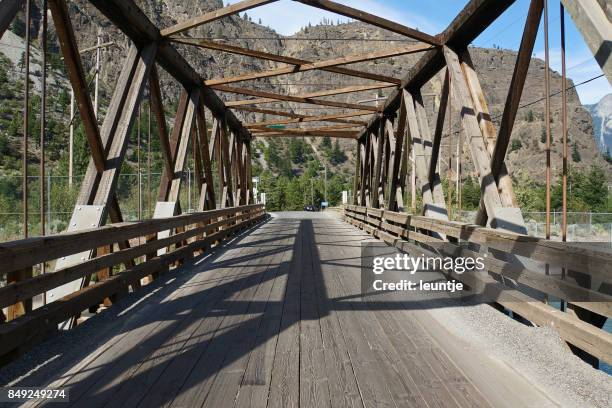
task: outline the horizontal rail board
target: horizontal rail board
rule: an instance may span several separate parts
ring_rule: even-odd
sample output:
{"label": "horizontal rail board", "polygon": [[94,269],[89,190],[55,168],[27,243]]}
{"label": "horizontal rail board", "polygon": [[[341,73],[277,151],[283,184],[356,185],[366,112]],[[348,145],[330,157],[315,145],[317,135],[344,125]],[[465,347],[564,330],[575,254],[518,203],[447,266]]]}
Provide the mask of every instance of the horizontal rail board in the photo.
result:
{"label": "horizontal rail board", "polygon": [[[577,271],[592,268],[596,265],[605,268],[598,273],[610,280],[609,268],[612,263],[612,252],[596,248],[584,248],[569,244],[499,231],[488,228],[462,223],[349,205],[345,207],[345,220],[402,251],[427,251],[416,243],[435,244],[436,256],[476,256],[477,252],[426,234],[430,232],[442,233],[448,236],[512,254],[516,254],[562,266],[572,265]],[[458,274],[453,271],[446,271],[449,275],[471,286],[496,285],[504,292],[498,303],[538,325],[554,326],[564,340],[608,363],[612,363],[612,335],[587,322],[552,307],[517,290],[503,286],[489,274]],[[484,262],[487,271],[501,277],[513,279],[518,283],[562,299],[581,299],[571,304],[610,318],[612,314],[612,296],[580,286],[568,280],[564,280],[533,271],[518,263],[514,263],[492,257],[485,257]]]}
{"label": "horizontal rail board", "polygon": [[262,209],[263,205],[249,205],[182,215],[169,218],[145,220],[138,222],[126,222],[108,225],[99,228],[62,233],[50,236],[29,238],[0,244],[0,276],[10,272],[47,261],[92,249],[93,248],[111,244],[126,240],[192,224],[210,221],[216,217],[226,216],[230,214],[258,209]]}
{"label": "horizontal rail board", "polygon": [[[0,356],[7,355],[21,346],[37,339],[54,328],[60,323],[81,312],[91,306],[98,304],[104,300],[118,293],[125,293],[131,285],[137,285],[141,279],[154,273],[167,270],[168,266],[177,261],[192,258],[195,252],[209,247],[236,232],[261,221],[264,217],[263,211],[258,211],[258,214],[247,220],[240,222],[183,246],[173,251],[160,255],[134,266],[103,281],[93,284],[30,312],[14,320],[0,324]],[[184,237],[181,233],[169,238]],[[197,231],[194,229],[186,232]],[[212,224],[205,226],[210,228]]]}
{"label": "horizontal rail board", "polygon": [[[383,212],[383,219],[394,219],[409,225],[414,228],[423,229],[444,234],[451,237],[468,241],[494,249],[526,257],[553,265],[599,277],[612,284],[612,251],[598,248],[594,246],[580,246],[512,233],[460,222],[434,219],[421,216],[415,216],[376,209],[355,210],[355,206],[347,206],[346,211],[350,213],[367,214],[356,219],[374,224],[378,223],[379,214]],[[371,212],[375,214],[373,219],[367,219]]]}
{"label": "horizontal rail board", "polygon": [[204,233],[209,233],[217,228],[226,226],[232,222],[241,221],[250,217],[249,213],[225,219],[221,221],[192,229],[161,239],[152,241],[88,260],[76,265],[72,266],[50,273],[36,276],[27,280],[12,283],[0,289],[0,308],[8,306],[54,288],[96,272],[104,268],[111,267],[153,252],[160,249]]}

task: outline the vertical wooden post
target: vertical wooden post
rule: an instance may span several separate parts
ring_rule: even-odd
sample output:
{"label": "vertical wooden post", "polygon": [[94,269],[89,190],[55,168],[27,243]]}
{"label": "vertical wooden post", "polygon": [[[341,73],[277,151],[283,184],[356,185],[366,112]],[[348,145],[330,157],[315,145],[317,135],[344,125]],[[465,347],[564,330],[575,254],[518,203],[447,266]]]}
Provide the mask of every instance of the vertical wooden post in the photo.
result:
{"label": "vertical wooden post", "polygon": [[[32,299],[29,299],[22,301],[8,307],[7,313],[6,320],[9,321],[13,320],[27,313],[32,311]],[[27,279],[32,278],[33,274],[32,267],[28,267],[20,270],[11,272],[7,274],[7,284],[23,281]]]}

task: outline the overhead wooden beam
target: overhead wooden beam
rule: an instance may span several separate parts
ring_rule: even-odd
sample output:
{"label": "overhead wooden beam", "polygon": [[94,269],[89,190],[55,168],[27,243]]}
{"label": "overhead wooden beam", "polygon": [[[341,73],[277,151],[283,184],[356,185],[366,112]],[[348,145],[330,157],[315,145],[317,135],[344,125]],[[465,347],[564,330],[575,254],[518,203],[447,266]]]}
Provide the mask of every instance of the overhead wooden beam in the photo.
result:
{"label": "overhead wooden beam", "polygon": [[159,77],[155,64],[152,68],[149,84],[150,98],[151,108],[155,116],[160,144],[164,165],[165,173],[169,175],[172,173],[172,158],[171,149],[169,143],[168,134],[159,81]]}
{"label": "overhead wooden beam", "polygon": [[606,11],[601,7],[606,4],[608,8],[608,14],[610,10],[610,3],[605,1],[602,3],[597,0],[560,0],[583,37],[608,80],[612,85],[612,25],[609,14],[606,17]]}
{"label": "overhead wooden beam", "polygon": [[434,183],[437,171],[437,166],[444,124],[449,96],[449,86],[450,76],[447,68],[444,77],[443,87],[441,92],[440,103],[437,117],[430,162],[428,176],[428,180],[431,186]]}
{"label": "overhead wooden beam", "polygon": [[[155,43],[151,43],[140,50],[134,62],[133,76],[125,88],[118,86],[119,90],[123,95],[120,99],[122,103],[118,103],[115,108],[114,101],[116,93],[113,97],[102,127],[103,139],[108,139],[110,143],[106,159],[107,167],[101,176],[93,204],[100,205],[106,205],[109,201],[110,196],[114,193],[127,148],[127,141],[138,109],[145,85],[148,81],[150,69],[154,64],[157,47]],[[105,137],[107,133],[114,136]]]}
{"label": "overhead wooden beam", "polygon": [[357,139],[358,135],[358,132],[337,131],[317,132],[313,131],[295,132],[286,132],[284,131],[276,133],[271,133],[265,132],[261,133],[253,134],[253,137],[306,137],[327,137],[336,138]]}
{"label": "overhead wooden beam", "polygon": [[[170,38],[173,42],[205,48],[209,49],[258,58],[271,61],[294,65],[300,65],[311,64],[311,61],[264,52],[222,43],[200,39],[180,38]],[[397,85],[402,84],[400,79],[378,74],[365,72],[343,67],[325,67],[320,70],[356,77],[389,83]]]}
{"label": "overhead wooden beam", "polygon": [[[278,94],[262,91],[243,88],[233,87],[222,85],[215,85],[214,89],[221,91],[253,96],[274,99],[284,101],[308,104],[343,108],[359,110],[366,110],[374,112],[379,111],[379,108],[361,104],[356,104],[324,100],[320,99],[306,98],[295,96]],[[233,101],[225,103],[227,107],[240,106],[244,101]]]}
{"label": "overhead wooden beam", "polygon": [[190,19],[166,28],[160,31],[162,36],[168,36],[176,34],[207,23],[251,9],[257,7],[274,2],[275,0],[245,0],[240,2],[218,9]]}
{"label": "overhead wooden beam", "polygon": [[20,9],[24,2],[23,0],[2,0],[0,3],[0,39],[6,30],[10,25],[16,15]]}
{"label": "overhead wooden beam", "polygon": [[164,156],[165,170],[161,176],[158,197],[158,201],[163,202],[169,201],[168,196],[173,178],[174,178],[176,154],[183,134],[183,124],[186,118],[188,106],[190,102],[189,93],[184,88],[181,92],[177,106],[171,136],[164,141],[160,141],[163,158]]}
{"label": "overhead wooden beam", "polygon": [[[258,113],[266,114],[297,119],[313,118],[314,116],[310,115],[298,114],[288,111],[281,111],[269,109],[265,109],[253,107],[243,106],[236,106],[231,109],[237,110]],[[373,113],[370,111],[355,111],[357,112],[352,112],[340,114],[342,118],[347,118],[357,116],[371,115]],[[352,123],[351,121],[344,119],[339,118],[337,119],[329,119],[328,121],[332,122],[345,123]]]}
{"label": "overhead wooden beam", "polygon": [[[445,30],[440,36],[442,43],[452,45],[459,48],[465,48],[475,39],[498,17],[516,1],[514,0],[499,1],[495,0],[471,0]],[[408,72],[403,79],[400,89],[391,93],[385,102],[382,110],[384,114],[392,114],[399,109],[402,97],[401,89],[419,89],[445,66],[444,56],[440,49],[438,48],[426,52]],[[369,126],[373,127],[383,114],[371,117]],[[362,140],[369,132],[365,131],[359,136]]]}
{"label": "overhead wooden beam", "polygon": [[440,40],[438,38],[406,26],[360,10],[341,4],[328,0],[295,0],[295,1],[345,16],[403,35],[433,45],[440,45]]}
{"label": "overhead wooden beam", "polygon": [[[312,98],[338,95],[343,94],[361,92],[365,91],[383,89],[395,86],[383,83],[377,83],[379,84],[363,85],[357,85],[340,88],[325,90],[302,94],[294,95],[293,96],[301,98]],[[238,106],[268,103],[277,101],[277,99],[271,98],[261,98],[259,99],[254,99],[238,101],[233,101],[234,105],[231,106]],[[219,89],[215,86],[213,86],[214,89]]]}
{"label": "overhead wooden beam", "polygon": [[[253,123],[246,123],[245,126],[249,128],[273,125],[278,125],[296,123],[300,123],[322,121],[327,121],[332,122],[337,119],[371,114],[371,111],[361,111],[363,112],[352,113],[312,116],[301,115],[301,117],[283,120],[276,120]],[[344,120],[340,123],[347,123],[359,125],[366,125],[367,121],[348,120]]]}
{"label": "overhead wooden beam", "polygon": [[387,49],[325,60],[302,65],[271,69],[266,71],[257,71],[235,76],[207,80],[203,83],[208,86],[224,84],[270,77],[307,71],[336,66],[368,61],[385,58],[404,55],[428,50],[432,48],[429,44],[418,44],[416,45],[410,45],[391,49]]}
{"label": "overhead wooden beam", "polygon": [[[159,42],[161,35],[158,28],[152,23],[138,6],[131,0],[88,0],[120,30],[139,46],[145,45],[151,42],[158,42],[157,62],[163,67],[166,72],[182,84],[184,88],[202,87],[203,79],[196,71],[174,47],[167,42]],[[233,113],[226,108],[223,102],[214,91],[204,85],[202,89],[203,102],[215,117],[225,117],[227,124],[240,138],[249,139],[250,135]]]}
{"label": "overhead wooden beam", "polygon": [[525,226],[520,209],[509,207],[503,203],[496,181],[492,174],[490,165],[491,161],[491,156],[488,150],[484,135],[480,127],[476,114],[477,110],[473,101],[465,73],[460,64],[458,55],[445,45],[444,52],[450,74],[454,100],[461,114],[461,121],[473,162],[479,178],[482,199],[491,227],[522,234],[526,233]]}
{"label": "overhead wooden beam", "polygon": [[209,153],[210,148],[208,141],[207,128],[204,107],[200,100],[200,105],[197,111],[196,122],[197,120],[198,144],[199,148],[198,155],[203,165],[204,178],[200,194],[200,198],[197,210],[202,211],[215,208],[215,199],[214,184],[212,174],[212,170],[211,157]]}
{"label": "overhead wooden beam", "polygon": [[50,0],[48,3],[56,29],[57,34],[65,65],[74,94],[90,149],[92,160],[98,173],[103,172],[105,168],[104,151],[99,129],[91,100],[89,94],[89,90],[81,60],[73,28],[68,11],[67,5],[64,0]]}
{"label": "overhead wooden beam", "polygon": [[491,159],[491,170],[494,177],[498,179],[506,154],[525,82],[543,10],[543,0],[532,0],[530,6],[525,25],[510,85],[497,138]]}
{"label": "overhead wooden beam", "polygon": [[[284,132],[290,132],[313,131],[325,131],[345,129],[355,129],[356,132],[361,126],[349,124],[345,124],[343,125],[337,125],[320,127],[302,128],[299,127],[295,128],[285,128],[281,130]],[[262,126],[252,130],[252,134],[256,134],[264,132],[268,132],[275,133],[279,131],[279,129],[269,128]]]}

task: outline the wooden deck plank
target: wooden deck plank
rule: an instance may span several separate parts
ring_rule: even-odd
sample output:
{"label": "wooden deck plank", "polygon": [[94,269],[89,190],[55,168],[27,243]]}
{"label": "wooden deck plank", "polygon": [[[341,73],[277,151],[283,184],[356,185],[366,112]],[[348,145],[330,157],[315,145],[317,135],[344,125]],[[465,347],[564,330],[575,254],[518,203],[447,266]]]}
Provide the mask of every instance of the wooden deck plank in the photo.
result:
{"label": "wooden deck plank", "polygon": [[[254,329],[252,325],[254,320],[246,320],[246,313],[250,304],[249,300],[254,296],[263,279],[269,279],[271,274],[275,272],[275,268],[269,268],[273,258],[281,253],[277,250],[272,257],[258,256],[248,262],[252,263],[260,263],[264,265],[263,271],[248,277],[249,282],[244,290],[239,293],[235,299],[228,299],[229,310],[221,311],[225,316],[220,327],[216,332],[204,351],[197,357],[197,361],[188,375],[170,406],[184,407],[201,406],[207,398],[217,375],[222,368],[230,350],[236,350],[236,345],[249,330]],[[233,403],[235,395],[224,395],[227,401]],[[254,249],[257,253],[259,249],[256,244]]]}
{"label": "wooden deck plank", "polygon": [[[250,353],[249,358],[235,403],[235,407],[263,407],[267,405],[272,375],[272,370],[280,328],[286,289],[290,271],[292,252],[286,251],[280,265],[277,277],[266,307],[266,315],[257,334],[255,345]],[[285,222],[286,230],[291,231],[296,222]]]}
{"label": "wooden deck plank", "polygon": [[313,250],[313,263],[316,293],[320,312],[319,315],[325,360],[325,367],[328,373],[328,383],[332,406],[357,407],[364,407],[353,366],[339,320],[338,313],[329,297],[327,285],[329,279],[325,279],[322,272],[320,254],[315,240]]}
{"label": "wooden deck plank", "polygon": [[[483,396],[450,359],[446,354],[426,332],[414,314],[424,312],[415,310],[406,302],[396,299],[392,294],[389,298],[393,304],[383,303],[385,313],[377,313],[376,317],[384,328],[389,338],[397,350],[406,350],[406,338],[412,343],[408,353],[402,353],[407,367],[429,405],[436,406],[443,406],[452,400],[461,407],[489,407],[490,405]],[[439,387],[443,387],[447,397],[442,402],[437,397],[440,393]],[[360,284],[353,279],[353,285]]]}
{"label": "wooden deck plank", "polygon": [[[91,385],[83,398],[75,399],[71,397],[71,403],[77,407],[103,406],[107,403],[120,401],[128,406],[135,406],[149,388],[149,384],[158,377],[171,357],[175,355],[196,328],[200,318],[206,315],[215,303],[229,291],[235,290],[235,278],[244,272],[245,266],[214,269],[216,279],[211,279],[207,273],[197,274],[183,285],[188,288],[178,296],[162,301],[162,316],[149,315],[149,319],[160,323],[145,337],[135,338],[133,346],[128,347],[122,341],[122,351],[113,367],[101,376]],[[240,256],[245,254],[244,248],[232,248],[224,256]],[[191,315],[195,309],[197,315]]]}
{"label": "wooden deck plank", "polygon": [[[149,357],[145,359],[129,378],[123,379],[121,389],[114,394],[108,405],[113,406],[121,405],[130,406],[142,405],[147,406],[159,406],[170,402],[169,392],[176,383],[176,374],[185,372],[175,368],[183,368],[174,360],[184,361],[186,357],[193,359],[200,345],[207,345],[208,340],[220,325],[222,320],[217,311],[227,299],[236,296],[248,282],[248,277],[254,274],[260,273],[259,265],[246,261],[228,265],[220,268],[227,275],[228,283],[221,286],[224,290],[213,293],[202,293],[203,302],[193,309],[185,312],[175,318],[180,324],[167,338],[161,346]],[[255,249],[244,245],[229,259],[220,260],[220,266],[234,257],[239,258],[248,257],[256,253]]]}
{"label": "wooden deck plank", "polygon": [[302,276],[300,288],[300,306],[301,310],[300,323],[300,406],[306,407],[310,406],[323,407],[331,406],[328,372],[325,368],[325,360],[320,321],[321,317],[316,294],[314,271],[314,263],[319,263],[319,259],[316,253],[313,224],[312,220],[301,220],[301,226],[303,261],[300,265],[302,269]]}
{"label": "wooden deck plank", "polygon": [[[50,379],[49,386],[70,388],[71,404],[77,403],[80,397],[90,392],[92,386],[120,364],[124,357],[130,355],[129,351],[136,349],[142,346],[143,339],[149,339],[157,330],[167,317],[178,311],[173,306],[193,307],[197,303],[197,299],[192,296],[196,292],[214,288],[224,282],[223,277],[224,270],[213,270],[210,275],[197,275],[191,278],[195,282],[203,282],[210,280],[208,284],[204,283],[203,286],[184,284],[173,292],[161,303],[156,315],[152,318],[151,306],[144,307],[137,311],[131,313],[129,321],[114,328],[119,333],[109,338],[107,342],[80,363],[54,378]],[[231,247],[228,251],[220,254],[220,259],[232,254]],[[177,275],[177,279],[182,279],[182,275]],[[244,238],[249,240],[249,235]],[[191,302],[185,302],[189,298]]]}
{"label": "wooden deck plank", "polygon": [[236,334],[237,340],[226,356],[223,367],[217,375],[203,406],[212,407],[230,407],[234,406],[252,351],[256,345],[256,340],[265,340],[258,335],[261,330],[267,330],[263,323],[268,319],[268,315],[270,298],[275,289],[284,284],[282,281],[277,281],[280,272],[289,272],[282,267],[285,261],[290,259],[294,237],[287,237],[278,242],[281,246],[288,249],[276,254],[272,257],[263,281],[254,295],[244,318],[249,324],[244,326],[241,334]]}
{"label": "wooden deck plank", "polygon": [[[409,304],[398,300],[392,294],[382,298],[388,302],[381,301],[382,310],[373,316],[380,324],[392,345],[396,350],[409,374],[429,406],[459,406],[464,407],[481,406],[489,406],[485,399],[453,364],[447,364],[441,367],[438,360],[432,356],[445,356],[445,362],[450,363],[444,351],[440,349],[415,319],[410,315],[423,311],[414,311]],[[353,273],[346,282],[354,288],[360,287],[360,284]],[[406,340],[413,344],[407,349]]]}
{"label": "wooden deck plank", "polygon": [[286,289],[280,329],[274,357],[268,401],[268,407],[277,408],[295,407],[299,406],[299,362],[300,330],[299,326],[300,316],[300,295],[302,253],[302,234],[298,234],[295,239],[294,252],[291,263]]}
{"label": "wooden deck plank", "polygon": [[[346,343],[351,362],[357,381],[362,400],[365,407],[396,407],[387,379],[382,377],[383,370],[380,362],[367,338],[363,334],[361,326],[357,321],[359,317],[350,311],[344,309],[337,314],[342,332]],[[335,265],[330,265],[323,263],[333,258],[328,251],[334,251],[333,247],[325,250],[326,246],[319,242],[322,272],[330,299],[342,298],[346,295],[335,276],[336,271],[340,273],[356,273],[345,268],[340,268]],[[343,234],[347,231],[342,225]],[[327,234],[331,237],[336,234]],[[336,224],[336,228],[341,225]]]}
{"label": "wooden deck plank", "polygon": [[[341,268],[337,267],[331,270],[331,279],[335,279],[342,296],[352,297],[350,303],[352,320],[356,322],[356,331],[353,335],[362,337],[366,339],[371,349],[370,353],[376,360],[378,364],[378,376],[382,377],[387,388],[393,399],[393,403],[398,406],[427,406],[418,392],[411,376],[401,363],[402,353],[398,353],[389,343],[385,329],[377,324],[376,314],[363,308],[366,304],[354,296],[360,294],[360,285],[348,289],[347,278],[354,278],[358,284],[360,271],[359,263],[355,265],[345,266]],[[323,254],[323,264],[338,259],[348,262],[353,259],[359,259],[361,248],[355,246],[351,247],[345,246],[338,248],[333,245],[325,247],[334,249]],[[329,243],[334,244],[339,234],[328,234],[323,238]],[[345,237],[341,236],[339,241]]]}

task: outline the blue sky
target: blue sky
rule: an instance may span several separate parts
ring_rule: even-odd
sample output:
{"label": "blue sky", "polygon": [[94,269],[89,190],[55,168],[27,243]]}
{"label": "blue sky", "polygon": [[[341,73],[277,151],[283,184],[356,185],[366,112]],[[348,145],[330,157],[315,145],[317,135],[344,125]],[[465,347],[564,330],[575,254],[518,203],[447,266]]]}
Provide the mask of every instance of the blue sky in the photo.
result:
{"label": "blue sky", "polygon": [[[434,35],[443,30],[466,4],[467,0],[335,0],[341,3],[414,27]],[[246,12],[256,21],[261,18],[263,25],[268,25],[281,34],[290,35],[309,23],[316,24],[324,17],[345,22],[346,18],[289,0],[281,0],[277,2]],[[513,5],[474,41],[474,45],[485,47],[500,46],[507,49],[518,49],[523,28],[529,5],[529,0],[517,0]],[[571,19],[566,12],[566,63],[568,75],[576,84],[602,74],[601,70]],[[559,2],[552,0],[549,4],[549,33],[551,68],[560,72],[561,68],[560,51],[560,17]],[[604,76],[577,88],[582,104],[596,103],[605,95],[612,92],[612,87]],[[543,29],[541,24],[534,52],[537,57],[544,57]],[[230,0],[233,4],[239,0]]]}

